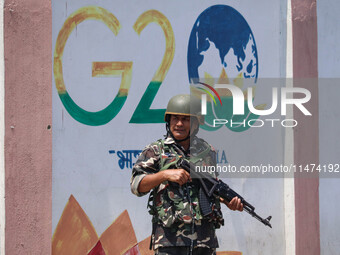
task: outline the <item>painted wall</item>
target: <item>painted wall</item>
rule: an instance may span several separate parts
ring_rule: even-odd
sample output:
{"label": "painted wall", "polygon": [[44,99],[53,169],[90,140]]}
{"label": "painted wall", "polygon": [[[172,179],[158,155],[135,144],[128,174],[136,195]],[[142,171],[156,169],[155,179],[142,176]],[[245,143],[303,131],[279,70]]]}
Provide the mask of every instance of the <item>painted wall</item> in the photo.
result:
{"label": "painted wall", "polygon": [[[148,143],[160,138],[165,132],[163,123],[158,123],[169,98],[177,93],[189,93],[187,58],[189,37],[196,19],[207,8],[215,4],[229,5],[239,12],[249,25],[255,39],[258,56],[258,78],[284,77],[289,72],[288,55],[293,53],[293,73],[295,77],[315,77],[319,76],[330,78],[337,77],[338,49],[334,43],[337,38],[337,17],[334,13],[338,5],[334,0],[325,5],[314,1],[292,1],[293,51],[286,50],[286,2],[276,1],[255,4],[248,1],[195,1],[159,3],[154,1],[111,3],[93,1],[30,1],[4,1],[5,120],[5,201],[6,225],[5,240],[6,254],[49,254],[52,249],[55,254],[101,254],[148,254],[148,237],[151,231],[150,220],[145,208],[147,198],[136,198],[131,194],[128,186],[132,165],[141,149]],[[252,202],[262,216],[272,212],[274,229],[270,231],[245,214],[224,212],[228,224],[218,233],[220,241],[220,254],[227,249],[252,255],[254,250],[264,254],[306,254],[335,254],[339,248],[336,211],[338,207],[333,195],[338,191],[338,179],[320,179],[320,214],[318,196],[319,181],[295,181],[295,208],[284,205],[284,197],[289,196],[282,179],[234,179],[228,180],[230,184]],[[322,164],[336,163],[339,147],[334,139],[338,115],[337,88],[332,81],[326,80],[311,88],[320,102],[311,106],[319,123],[303,122],[304,127],[312,125],[313,129],[295,128],[294,153],[296,163],[312,158]],[[220,159],[224,151],[228,161],[235,162],[242,158],[233,144],[241,139],[262,142],[267,146],[280,145],[275,148],[275,162],[283,161],[290,145],[284,142],[287,134],[278,129],[269,135],[282,143],[275,143],[263,138],[253,129],[238,134],[226,129],[231,147],[218,145]],[[297,235],[293,242],[288,239],[287,210],[295,210]],[[158,87],[153,101],[144,101],[140,105],[160,110],[148,114],[145,109],[135,113],[144,92],[152,93]],[[214,58],[209,58],[210,64],[205,67],[212,76],[219,76],[220,64],[214,63]],[[258,95],[256,99],[259,104],[266,100],[265,89],[257,83]],[[304,135],[315,134],[320,137],[320,147],[308,146],[307,140],[318,145],[318,138],[312,140]],[[114,100],[112,108],[97,114],[88,113],[102,110]],[[155,22],[137,28],[151,16]],[[263,188],[267,194],[266,199],[258,201]],[[331,114],[326,111],[330,105],[335,109]],[[245,151],[254,155],[262,150]],[[213,51],[204,57],[214,57]],[[73,18],[76,23],[65,23]],[[323,125],[324,121],[333,125]],[[99,6],[104,9],[88,7]],[[164,68],[158,69],[162,62]]]}
{"label": "painted wall", "polygon": [[[281,59],[286,42],[282,30],[285,19],[280,1],[274,1],[270,3],[232,2],[227,6],[219,1],[175,1],[164,3],[154,1],[136,2],[117,1],[113,4],[95,1],[52,1],[52,43],[54,64],[53,95],[53,182],[52,191],[53,203],[52,214],[53,252],[60,255],[67,245],[57,247],[58,242],[64,241],[71,216],[67,214],[75,204],[74,198],[90,220],[81,219],[94,236],[90,241],[85,241],[88,251],[100,243],[107,254],[110,250],[104,239],[112,223],[127,209],[136,237],[131,240],[130,248],[150,235],[151,231],[150,217],[145,209],[147,197],[137,198],[131,194],[129,186],[132,165],[141,149],[146,145],[162,137],[166,133],[163,119],[164,109],[170,97],[180,93],[189,93],[189,77],[230,78],[231,82],[239,73],[246,89],[248,76],[267,78],[279,78],[284,74],[285,59]],[[254,179],[234,178],[226,181],[256,206],[258,213],[266,217],[272,214],[275,227],[270,231],[245,213],[241,215],[224,210],[227,225],[218,232],[221,251],[233,250],[248,253],[255,249],[267,254],[285,254],[283,194],[283,179]],[[210,141],[218,151],[221,160],[223,152],[232,164],[249,164],[266,160],[269,152],[275,165],[283,162],[283,129],[269,129],[253,129],[243,132],[234,132],[226,128],[215,132],[203,131],[201,135],[208,135]],[[215,28],[220,26],[221,39],[210,37],[211,42],[203,52],[205,58],[199,67],[195,66],[193,44],[204,35],[192,31],[199,16],[208,8],[217,4],[223,4],[232,13],[238,13],[248,24],[254,37],[242,46],[237,42],[246,56],[243,69],[237,70],[237,58],[230,52],[225,58],[225,67],[221,62],[218,51],[220,40],[227,40],[227,33],[233,36],[248,32],[234,20],[223,20],[233,24],[231,32],[223,31],[227,25],[212,24]],[[267,101],[268,86],[255,84],[257,92],[256,104]],[[258,198],[270,189],[272,195],[265,200]],[[197,26],[204,23],[204,14],[197,22]],[[225,144],[215,139],[216,135],[224,138]],[[272,16],[265,15],[268,8],[276,15]],[[148,93],[147,100],[142,99],[143,93]],[[148,107],[152,102],[151,109],[158,109],[149,112]],[[238,54],[236,45],[232,52]],[[98,112],[108,106],[108,111]],[[148,23],[152,17],[154,22]]]}
{"label": "painted wall", "polygon": [[1,76],[0,83],[0,114],[1,118],[0,123],[1,123],[0,128],[0,182],[0,254],[4,254],[5,238],[5,170],[4,161],[5,163],[4,156],[4,135],[5,137],[4,128],[4,59],[4,47],[3,40],[4,42],[3,31],[3,6],[4,2],[0,0],[0,60],[1,58],[0,67],[0,78]]}
{"label": "painted wall", "polygon": [[[335,1],[328,1],[326,5],[324,2],[320,1],[317,6],[318,20],[318,66],[320,81],[319,80],[320,108],[320,117],[319,121],[320,135],[320,163],[325,164],[332,162],[339,162],[339,158],[340,148],[337,137],[340,112],[340,106],[338,96],[340,92],[339,79],[340,76],[338,71],[340,63],[340,47],[335,43],[340,39],[339,24],[340,19],[336,11],[340,6],[339,2]],[[325,178],[320,180],[320,188],[319,192],[320,198],[320,228],[321,254],[337,254],[340,248],[340,242],[338,238],[339,230],[337,227],[340,223],[337,212],[340,208],[340,199],[337,195],[340,191],[340,178]]]}
{"label": "painted wall", "polygon": [[52,78],[51,51],[51,7],[49,1],[41,1],[30,0],[26,1],[4,1],[4,48],[5,70],[5,138],[5,191],[6,221],[5,244],[6,254],[49,254],[51,250],[51,200],[52,134],[51,130],[52,112],[51,97],[52,91],[51,82]]}
{"label": "painted wall", "polygon": [[[311,94],[311,99],[306,105],[312,113],[308,118],[295,108],[293,110],[294,117],[301,123],[294,129],[294,163],[298,166],[303,166],[309,168],[311,164],[319,165],[319,153],[318,120],[319,113],[318,104],[317,63],[317,24],[316,1],[310,0],[304,2],[292,0],[292,20],[293,42],[293,68],[294,86],[304,88],[309,90]],[[296,254],[319,254],[320,250],[319,217],[319,199],[318,195],[319,181],[316,172],[311,173],[303,170],[295,174],[294,186],[295,200],[295,212]]]}

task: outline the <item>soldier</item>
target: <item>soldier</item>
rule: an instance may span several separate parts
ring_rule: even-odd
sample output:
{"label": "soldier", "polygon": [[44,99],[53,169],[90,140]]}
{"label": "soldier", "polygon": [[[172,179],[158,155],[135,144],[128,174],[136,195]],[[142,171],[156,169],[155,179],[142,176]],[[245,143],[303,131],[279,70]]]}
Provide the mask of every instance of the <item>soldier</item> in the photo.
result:
{"label": "soldier", "polygon": [[152,216],[153,227],[150,246],[155,250],[155,254],[164,255],[169,254],[180,255],[185,254],[205,255],[216,254],[216,249],[218,245],[215,229],[223,225],[223,218],[220,208],[220,202],[224,203],[232,210],[243,211],[243,206],[239,198],[235,197],[229,203],[220,198],[212,197],[209,202],[211,213],[205,216],[201,214],[199,196],[200,185],[197,180],[191,179],[190,174],[183,169],[177,169],[176,164],[180,157],[184,157],[188,159],[204,154],[202,165],[216,165],[216,152],[208,143],[196,136],[200,124],[204,124],[204,119],[199,113],[200,106],[199,102],[190,102],[190,95],[177,95],[170,99],[164,116],[166,124],[167,136],[147,146],[142,152],[134,166],[130,185],[132,193],[138,196],[143,196],[151,190],[148,205],[149,211]]}

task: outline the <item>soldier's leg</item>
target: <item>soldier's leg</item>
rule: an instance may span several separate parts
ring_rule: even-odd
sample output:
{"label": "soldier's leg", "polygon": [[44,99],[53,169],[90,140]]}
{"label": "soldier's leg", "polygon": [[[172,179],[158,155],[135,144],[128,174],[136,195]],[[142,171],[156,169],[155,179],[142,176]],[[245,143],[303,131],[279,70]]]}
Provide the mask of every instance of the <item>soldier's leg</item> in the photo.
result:
{"label": "soldier's leg", "polygon": [[[155,251],[155,255],[190,255],[190,247],[162,247]],[[198,247],[199,248],[194,248],[193,251],[192,255],[216,255],[216,253],[215,249],[206,248]]]}
{"label": "soldier's leg", "polygon": [[193,252],[193,255],[216,255],[216,249],[205,248],[199,247],[197,248],[195,248]]}
{"label": "soldier's leg", "polygon": [[155,251],[155,255],[188,255],[190,252],[190,247],[162,247],[156,250]]}

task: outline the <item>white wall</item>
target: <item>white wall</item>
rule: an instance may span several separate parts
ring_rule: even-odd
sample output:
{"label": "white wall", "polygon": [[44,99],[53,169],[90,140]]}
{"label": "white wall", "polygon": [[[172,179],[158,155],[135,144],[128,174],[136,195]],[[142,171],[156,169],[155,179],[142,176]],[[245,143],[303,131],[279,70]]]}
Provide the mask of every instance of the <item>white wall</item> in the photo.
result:
{"label": "white wall", "polygon": [[[340,39],[340,19],[338,12],[340,5],[339,1],[333,0],[328,1],[317,1],[317,8],[318,30],[318,67],[320,80],[319,81],[319,109],[320,113],[319,122],[320,144],[320,164],[339,163],[340,147],[338,136],[339,132],[340,102],[339,104],[340,84],[340,74],[339,70],[340,66],[340,48],[338,43]],[[340,193],[340,173],[327,179],[320,179],[320,187],[319,191],[320,197],[320,230],[321,254],[329,255],[332,254],[338,254],[340,249],[339,230],[340,221],[339,217],[340,203],[340,198],[338,194]]]}
{"label": "white wall", "polygon": [[[259,61],[259,78],[280,78],[285,72],[285,60],[282,47],[286,47],[285,21],[286,17],[281,1],[264,1],[260,2],[246,1],[176,1],[167,2],[151,1],[113,1],[77,1],[55,0],[52,4],[53,31],[52,40],[54,50],[58,34],[68,16],[83,6],[98,5],[113,13],[122,25],[117,37],[103,24],[96,21],[86,21],[78,25],[69,38],[65,48],[63,60],[63,74],[67,90],[75,102],[88,111],[99,111],[111,102],[118,90],[120,78],[101,78],[91,77],[91,62],[96,61],[133,61],[132,79],[131,86],[126,102],[118,114],[113,120],[102,126],[89,126],[76,121],[65,109],[54,86],[53,91],[53,147],[52,228],[54,232],[67,200],[72,193],[90,219],[99,236],[123,210],[127,209],[131,218],[138,242],[151,234],[150,218],[146,209],[146,198],[137,198],[130,193],[129,182],[131,172],[129,168],[119,169],[116,154],[109,154],[109,150],[140,150],[147,144],[161,138],[165,131],[164,124],[132,124],[128,122],[163,57],[165,41],[161,30],[156,24],[151,24],[145,28],[139,37],[131,28],[139,15],[150,9],[160,10],[170,21],[175,37],[175,54],[172,64],[151,108],[165,108],[169,98],[176,94],[189,92],[187,69],[187,49],[190,32],[199,14],[208,7],[217,4],[228,4],[241,13],[248,23],[255,37]],[[235,189],[256,206],[257,212],[262,216],[273,214],[273,229],[267,228],[245,213],[240,214],[225,212],[227,226],[218,232],[220,243],[220,250],[238,250],[251,255],[255,249],[263,254],[285,254],[284,209],[283,179],[232,179]],[[234,141],[241,136],[245,144],[253,139],[259,142],[265,140],[252,131],[242,134],[228,131],[229,140]],[[236,148],[231,141],[226,148],[228,155],[235,159],[242,154],[250,157],[255,148],[248,151],[240,151],[244,146]],[[275,157],[283,162],[284,151],[282,146],[275,151]],[[275,133],[275,138],[283,142],[282,131]],[[275,145],[269,139],[268,144]],[[265,132],[258,131],[263,136]],[[264,199],[263,194],[269,194]],[[261,89],[256,93],[261,94]]]}

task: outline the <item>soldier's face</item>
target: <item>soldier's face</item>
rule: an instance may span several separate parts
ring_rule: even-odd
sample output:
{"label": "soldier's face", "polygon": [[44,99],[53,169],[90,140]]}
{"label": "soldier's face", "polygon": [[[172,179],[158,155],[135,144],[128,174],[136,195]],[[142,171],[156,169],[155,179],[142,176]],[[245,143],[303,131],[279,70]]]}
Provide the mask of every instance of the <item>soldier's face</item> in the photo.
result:
{"label": "soldier's face", "polygon": [[[190,116],[178,115],[171,115],[170,120],[170,130],[175,138],[175,139],[180,140],[185,139],[189,134],[191,126],[190,123]],[[196,122],[193,123],[193,128],[195,128]]]}

